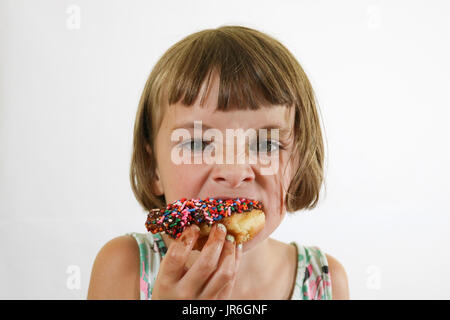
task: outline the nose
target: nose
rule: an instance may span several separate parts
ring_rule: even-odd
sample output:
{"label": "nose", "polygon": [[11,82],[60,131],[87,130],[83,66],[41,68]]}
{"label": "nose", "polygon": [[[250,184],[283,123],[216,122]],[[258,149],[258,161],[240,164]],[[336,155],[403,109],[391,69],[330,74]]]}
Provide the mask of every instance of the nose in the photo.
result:
{"label": "nose", "polygon": [[212,174],[212,177],[215,182],[225,187],[230,188],[237,188],[248,182],[254,181],[255,177],[254,173],[250,166],[246,164],[223,164],[219,165],[216,165]]}

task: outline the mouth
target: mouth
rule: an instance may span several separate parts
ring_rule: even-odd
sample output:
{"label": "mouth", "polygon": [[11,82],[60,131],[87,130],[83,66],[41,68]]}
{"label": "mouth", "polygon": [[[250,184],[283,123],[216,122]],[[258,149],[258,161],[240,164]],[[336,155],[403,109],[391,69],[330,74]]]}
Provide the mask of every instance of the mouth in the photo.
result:
{"label": "mouth", "polygon": [[233,197],[227,196],[215,196],[213,197],[209,197],[217,200],[221,200],[225,201],[228,200],[245,199],[252,200],[259,200],[253,197],[241,196],[231,196]]}

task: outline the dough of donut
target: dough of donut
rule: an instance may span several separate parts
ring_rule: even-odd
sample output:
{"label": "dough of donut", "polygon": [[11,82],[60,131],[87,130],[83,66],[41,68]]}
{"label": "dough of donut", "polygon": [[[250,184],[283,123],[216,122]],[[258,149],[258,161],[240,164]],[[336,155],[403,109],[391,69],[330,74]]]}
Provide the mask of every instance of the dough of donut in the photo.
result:
{"label": "dough of donut", "polygon": [[[265,215],[263,211],[258,209],[254,209],[250,211],[239,213],[234,213],[230,216],[224,218],[215,222],[216,223],[221,223],[225,225],[227,229],[227,234],[230,234],[234,236],[236,244],[243,243],[252,239],[256,234],[262,230],[265,224]],[[212,226],[204,222],[199,225],[200,229],[200,233],[196,243],[193,248],[193,250],[201,250],[208,239]]]}

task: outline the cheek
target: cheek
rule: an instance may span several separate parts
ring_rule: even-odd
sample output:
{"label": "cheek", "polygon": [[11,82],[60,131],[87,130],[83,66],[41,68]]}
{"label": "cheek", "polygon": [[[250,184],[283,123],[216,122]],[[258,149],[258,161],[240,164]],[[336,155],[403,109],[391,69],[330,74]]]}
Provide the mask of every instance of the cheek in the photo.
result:
{"label": "cheek", "polygon": [[161,148],[157,154],[159,155],[158,162],[161,179],[163,185],[165,198],[168,203],[178,200],[184,197],[188,198],[193,197],[198,194],[199,186],[201,186],[201,176],[200,174],[202,165],[192,165],[184,164],[176,165],[171,159],[172,148],[168,144],[161,143]]}
{"label": "cheek", "polygon": [[201,166],[191,165],[176,165],[171,163],[167,165],[166,178],[164,182],[165,186],[166,194],[166,201],[171,202],[175,201],[182,198],[192,198],[196,197],[200,192],[202,186],[204,182]]}
{"label": "cheek", "polygon": [[285,159],[281,159],[280,168],[277,175],[268,177],[264,185],[265,192],[267,196],[267,205],[269,212],[267,217],[268,221],[268,225],[271,227],[278,226],[284,218],[286,210],[286,205],[285,201],[286,195],[287,190],[291,181],[291,175],[292,173],[291,166],[286,163]]}

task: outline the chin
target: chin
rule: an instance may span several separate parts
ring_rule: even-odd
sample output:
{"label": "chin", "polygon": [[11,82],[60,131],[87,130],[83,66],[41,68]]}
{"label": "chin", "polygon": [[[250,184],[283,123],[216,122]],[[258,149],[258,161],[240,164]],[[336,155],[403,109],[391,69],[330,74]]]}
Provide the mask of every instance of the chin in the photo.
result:
{"label": "chin", "polygon": [[263,229],[254,236],[254,238],[243,243],[242,251],[244,254],[249,251],[256,247],[266,240],[268,236],[267,236],[265,230],[266,232],[265,226]]}

